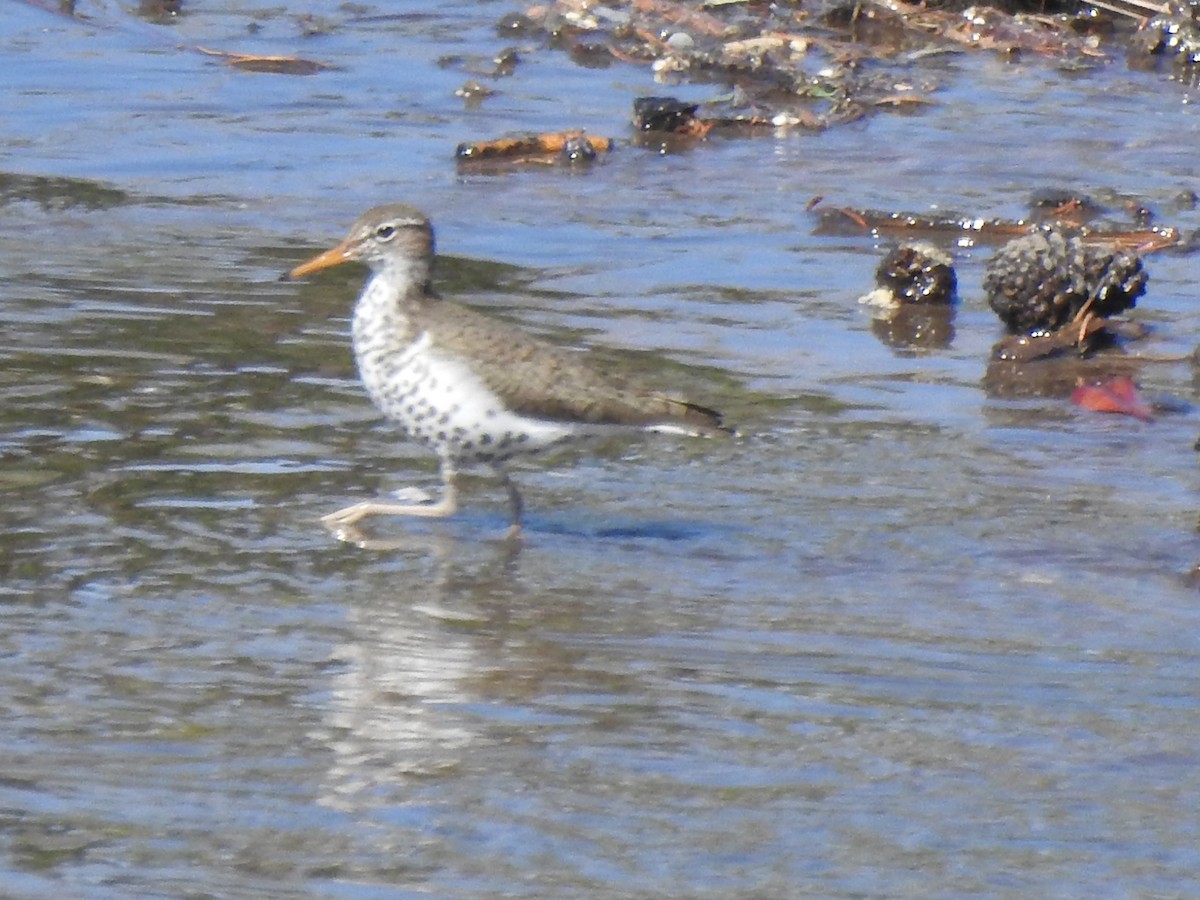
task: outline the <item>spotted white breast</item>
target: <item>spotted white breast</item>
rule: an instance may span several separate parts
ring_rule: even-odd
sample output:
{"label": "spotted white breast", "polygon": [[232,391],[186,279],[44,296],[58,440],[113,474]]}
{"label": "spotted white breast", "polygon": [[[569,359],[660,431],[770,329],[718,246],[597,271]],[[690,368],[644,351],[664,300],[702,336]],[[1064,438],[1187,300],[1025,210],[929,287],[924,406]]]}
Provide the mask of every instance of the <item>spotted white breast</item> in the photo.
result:
{"label": "spotted white breast", "polygon": [[514,456],[535,453],[579,436],[580,429],[571,425],[519,415],[508,410],[502,401],[466,364],[438,353],[428,333],[423,333],[399,354],[376,346],[356,347],[361,377],[374,403],[384,414],[400,423],[411,437],[435,449],[440,455],[454,459],[484,462],[503,461]]}

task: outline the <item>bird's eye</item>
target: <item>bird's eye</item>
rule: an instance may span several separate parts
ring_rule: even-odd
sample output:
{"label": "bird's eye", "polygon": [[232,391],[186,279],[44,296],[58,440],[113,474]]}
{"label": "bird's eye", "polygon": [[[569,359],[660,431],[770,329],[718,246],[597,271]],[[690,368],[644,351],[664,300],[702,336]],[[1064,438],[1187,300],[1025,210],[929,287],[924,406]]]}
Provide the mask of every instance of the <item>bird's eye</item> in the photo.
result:
{"label": "bird's eye", "polygon": [[375,231],[375,236],[381,240],[387,241],[394,237],[397,230],[395,226],[391,224],[385,224],[377,227]]}

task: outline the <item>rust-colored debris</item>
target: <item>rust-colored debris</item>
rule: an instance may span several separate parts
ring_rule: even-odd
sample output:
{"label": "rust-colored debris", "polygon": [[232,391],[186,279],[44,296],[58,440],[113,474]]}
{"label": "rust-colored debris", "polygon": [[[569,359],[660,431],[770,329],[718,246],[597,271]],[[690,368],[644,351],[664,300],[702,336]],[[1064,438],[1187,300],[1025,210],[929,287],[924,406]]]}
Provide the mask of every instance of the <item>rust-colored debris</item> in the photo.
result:
{"label": "rust-colored debris", "polygon": [[194,48],[197,52],[220,59],[229,65],[242,71],[274,74],[309,75],[335,67],[319,62],[291,56],[242,54],[198,46]]}
{"label": "rust-colored debris", "polygon": [[502,160],[514,162],[552,163],[558,161],[578,162],[593,159],[599,154],[610,152],[616,143],[610,138],[591,136],[580,130],[535,134],[459,144],[454,154],[460,163]]}
{"label": "rust-colored debris", "polygon": [[1083,243],[1105,245],[1143,255],[1179,246],[1184,242],[1179,230],[1171,226],[1131,231],[1108,232],[1104,231],[1087,232],[1080,235],[1080,239]]}
{"label": "rust-colored debris", "polygon": [[956,213],[926,214],[858,209],[847,207],[825,207],[816,202],[810,202],[809,208],[818,211],[819,221],[816,231],[822,234],[852,234],[856,233],[895,234],[899,236],[952,237],[958,236],[960,242],[974,243],[978,240],[1002,241],[1036,230],[1037,226],[1029,223],[972,217]]}
{"label": "rust-colored debris", "polygon": [[1123,414],[1134,417],[1146,422],[1153,421],[1154,416],[1152,407],[1142,399],[1134,382],[1130,377],[1122,375],[1111,378],[1101,384],[1084,384],[1077,387],[1071,394],[1071,401],[1082,408],[1091,411]]}
{"label": "rust-colored debris", "polygon": [[1181,245],[1182,239],[1175,227],[1138,228],[1129,230],[1080,224],[1078,202],[1040,211],[1039,215],[1026,220],[989,219],[952,212],[929,214],[822,206],[822,198],[813,198],[806,207],[820,215],[816,232],[823,234],[850,234],[866,232],[881,235],[940,237],[955,239],[961,244],[1000,243],[1050,227],[1063,228],[1075,234],[1082,243],[1107,246],[1140,254],[1146,254]]}

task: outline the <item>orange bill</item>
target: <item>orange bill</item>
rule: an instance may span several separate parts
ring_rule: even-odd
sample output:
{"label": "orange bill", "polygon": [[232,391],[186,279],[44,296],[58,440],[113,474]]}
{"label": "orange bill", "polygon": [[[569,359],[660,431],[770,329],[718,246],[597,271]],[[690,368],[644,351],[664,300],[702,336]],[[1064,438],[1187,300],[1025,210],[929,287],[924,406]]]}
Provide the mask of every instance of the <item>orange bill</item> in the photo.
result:
{"label": "orange bill", "polygon": [[288,277],[292,279],[299,278],[311,273],[347,262],[352,258],[350,254],[350,245],[344,241],[334,247],[300,264],[290,271]]}

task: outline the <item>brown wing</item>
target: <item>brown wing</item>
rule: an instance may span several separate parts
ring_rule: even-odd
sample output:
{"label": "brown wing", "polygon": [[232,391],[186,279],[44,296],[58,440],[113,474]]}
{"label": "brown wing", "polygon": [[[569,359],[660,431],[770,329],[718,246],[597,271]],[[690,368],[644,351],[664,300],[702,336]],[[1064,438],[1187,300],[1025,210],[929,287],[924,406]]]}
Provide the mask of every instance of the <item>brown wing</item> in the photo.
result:
{"label": "brown wing", "polygon": [[668,425],[708,435],[723,430],[719,413],[641,384],[630,377],[604,371],[585,353],[567,351],[526,333],[512,325],[454,303],[440,299],[430,301],[421,312],[422,324],[430,333],[434,346],[467,357],[485,355],[489,364],[472,366],[476,373],[513,411],[550,420],[636,426]]}

